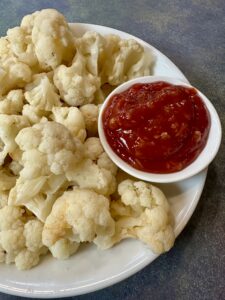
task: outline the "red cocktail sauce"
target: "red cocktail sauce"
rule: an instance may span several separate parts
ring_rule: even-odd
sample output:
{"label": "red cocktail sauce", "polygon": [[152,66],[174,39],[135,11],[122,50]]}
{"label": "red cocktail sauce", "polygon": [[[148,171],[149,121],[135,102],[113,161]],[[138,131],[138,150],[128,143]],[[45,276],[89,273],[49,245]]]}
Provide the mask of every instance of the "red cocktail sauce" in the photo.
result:
{"label": "red cocktail sauce", "polygon": [[113,151],[123,160],[135,168],[139,170],[155,173],[170,173],[182,170],[196,159],[206,144],[209,132],[210,124],[210,118],[208,110],[195,89],[171,84],[160,81],[158,82],[143,84],[135,84],[127,90],[119,94],[112,96],[103,112],[103,126],[106,138]]}

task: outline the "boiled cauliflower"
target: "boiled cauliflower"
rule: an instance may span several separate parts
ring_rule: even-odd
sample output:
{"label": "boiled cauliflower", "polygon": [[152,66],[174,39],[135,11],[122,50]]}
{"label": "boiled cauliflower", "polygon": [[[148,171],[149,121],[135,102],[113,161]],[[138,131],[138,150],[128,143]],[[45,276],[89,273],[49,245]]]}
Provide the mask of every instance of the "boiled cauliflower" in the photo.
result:
{"label": "boiled cauliflower", "polygon": [[6,96],[2,97],[0,97],[0,114],[5,114],[14,115],[21,113],[23,108],[24,100],[25,100],[24,98],[23,91],[19,89],[17,90],[11,90]]}
{"label": "boiled cauliflower", "polygon": [[21,270],[29,269],[38,264],[41,255],[46,253],[47,249],[42,242],[42,238],[43,224],[38,220],[33,217],[28,217],[25,212],[25,210],[19,207],[9,206],[5,206],[0,209],[0,262],[11,263],[15,263],[17,268]]}
{"label": "boiled cauliflower", "polygon": [[75,253],[78,249],[80,244],[76,242],[68,240],[69,239],[64,238],[56,241],[53,245],[49,247],[49,249],[54,257],[58,259],[66,259]]}
{"label": "boiled cauliflower", "polygon": [[[24,178],[29,178],[32,176],[37,177],[38,174],[48,174],[49,171],[56,175],[62,174],[70,168],[74,167],[79,160],[81,155],[79,147],[81,146],[80,141],[74,138],[66,127],[58,123],[52,121],[50,122],[39,123],[33,126],[20,131],[16,138],[16,142],[24,153],[22,160],[24,164],[23,174]],[[36,161],[32,158],[32,157],[36,157]],[[40,167],[38,166],[38,162],[40,163]],[[35,164],[34,168],[31,164]],[[26,168],[30,170],[26,172]]]}
{"label": "boiled cauliflower", "polygon": [[40,14],[40,11],[35,11],[34,13],[24,16],[22,20],[20,25],[27,33],[31,35],[34,25],[35,18]]}
{"label": "boiled cauliflower", "polygon": [[40,123],[20,131],[16,138],[16,142],[19,146],[22,152],[21,165],[22,163],[23,168],[20,172],[20,177],[17,179],[16,184],[11,190],[9,194],[9,205],[24,205],[43,221],[47,217],[56,198],[60,196],[64,190],[68,187],[68,182],[65,176],[65,172],[71,168],[74,169],[81,156],[80,144],[79,140],[74,139],[68,130],[61,124],[53,122],[46,122],[44,123]]}
{"label": "boiled cauliflower", "polygon": [[86,137],[86,132],[84,119],[82,114],[78,108],[76,107],[53,107],[52,110],[52,119],[57,122],[63,125],[69,130],[72,135],[72,136],[78,138],[83,143]]}
{"label": "boiled cauliflower", "polygon": [[104,151],[99,138],[95,137],[90,137],[89,139],[88,137],[84,143],[84,152],[86,157],[92,159],[90,160],[96,161],[103,152]]}
{"label": "boiled cauliflower", "polygon": [[152,62],[152,55],[147,54],[142,46],[136,41],[132,39],[125,40],[113,35],[106,36],[107,43],[106,50],[106,56],[104,59],[104,64],[102,68],[101,75],[102,83],[108,83],[112,85],[118,85],[133,78],[150,75]]}
{"label": "boiled cauliflower", "polygon": [[61,106],[60,98],[57,92],[55,87],[52,83],[50,79],[51,75],[44,73],[40,73],[42,74],[38,74],[34,75],[31,82],[25,86],[25,95],[24,93],[25,98],[29,104],[33,106],[40,111],[51,111],[54,106]]}
{"label": "boiled cauliflower", "polygon": [[[52,210],[45,223],[42,237],[44,244],[55,252],[60,253],[55,247],[61,247],[63,243],[63,249],[59,250],[63,253],[55,255],[58,257],[68,256],[71,251],[71,246],[74,247],[74,251],[76,251],[77,244],[84,242],[92,242],[97,237],[106,236],[111,236],[114,234],[115,226],[114,221],[111,216],[109,210],[109,200],[105,197],[91,190],[86,189],[74,188],[74,190],[65,192],[60,198],[58,198],[53,206]],[[56,245],[57,241],[60,245]],[[76,244],[71,244],[71,242]]]}
{"label": "boiled cauliflower", "polygon": [[22,128],[27,127],[30,125],[28,120],[25,116],[13,115],[9,115],[1,114],[0,117],[0,139],[1,145],[0,160],[0,165],[2,165],[8,153],[12,158],[16,158],[15,159],[19,157],[18,147],[15,141],[15,138],[18,133]]}
{"label": "boiled cauliflower", "polygon": [[86,129],[89,136],[96,136],[98,131],[98,116],[100,107],[99,105],[91,104],[86,104],[82,106],[81,105],[80,110],[84,118]]}
{"label": "boiled cauliflower", "polygon": [[22,115],[26,117],[29,121],[31,125],[33,125],[37,123],[42,122],[48,121],[48,117],[50,113],[50,112],[38,109],[36,106],[33,106],[29,104],[25,104],[23,107],[22,111]]}
{"label": "boiled cauliflower", "polygon": [[75,53],[75,49],[74,38],[72,33],[63,15],[57,11],[53,9],[44,9],[38,13],[35,17],[33,21],[32,35],[32,41],[34,45],[35,53],[41,66],[44,70],[53,69],[62,64],[69,64],[71,61]]}
{"label": "boiled cauliflower", "polygon": [[96,244],[101,248],[107,248],[118,242],[122,239],[129,237],[131,237],[139,239],[148,245],[154,252],[159,254],[169,250],[173,245],[175,239],[169,205],[163,193],[156,187],[141,181],[138,182],[128,179],[121,182],[118,187],[118,192],[121,197],[121,201],[113,201],[111,207],[111,212],[113,217],[116,222],[116,233],[112,238],[102,237],[95,240]]}
{"label": "boiled cauliflower", "polygon": [[9,42],[9,46],[11,50],[15,57],[17,57],[19,61],[24,63],[32,68],[33,67],[37,67],[38,63],[37,57],[34,50],[34,46],[32,42],[31,36],[24,27],[15,27],[13,28],[8,30],[7,33],[7,38]]}
{"label": "boiled cauliflower", "polygon": [[24,87],[28,82],[30,82],[32,75],[32,71],[30,67],[26,64],[22,62],[19,61],[16,57],[10,56],[3,60],[0,59],[0,83],[1,81],[0,90],[0,95],[4,95],[13,89],[16,89]]}
{"label": "boiled cauliflower", "polygon": [[0,59],[2,60],[6,59],[10,56],[14,55],[13,54],[12,50],[10,48],[10,44],[7,36],[3,37],[1,37],[0,40]]}
{"label": "boiled cauliflower", "polygon": [[116,183],[115,176],[108,170],[99,166],[98,164],[94,162],[90,159],[84,159],[74,169],[71,169],[65,173],[68,180],[82,188],[92,189],[98,193],[109,196],[108,195],[114,193],[114,192],[116,188]]}
{"label": "boiled cauliflower", "polygon": [[99,33],[95,32],[87,32],[80,38],[76,39],[76,48],[79,53],[84,57],[85,57],[85,65],[88,71],[95,76],[99,76],[101,69],[100,69],[103,62],[105,49],[105,39]]}
{"label": "boiled cauliflower", "polygon": [[86,59],[81,55],[77,53],[71,66],[67,67],[63,65],[60,66],[54,70],[54,78],[53,78],[55,86],[58,88],[61,97],[65,102],[71,106],[79,106],[84,104],[93,102],[95,92],[99,89],[100,85],[100,78],[93,75],[86,69],[85,64]]}

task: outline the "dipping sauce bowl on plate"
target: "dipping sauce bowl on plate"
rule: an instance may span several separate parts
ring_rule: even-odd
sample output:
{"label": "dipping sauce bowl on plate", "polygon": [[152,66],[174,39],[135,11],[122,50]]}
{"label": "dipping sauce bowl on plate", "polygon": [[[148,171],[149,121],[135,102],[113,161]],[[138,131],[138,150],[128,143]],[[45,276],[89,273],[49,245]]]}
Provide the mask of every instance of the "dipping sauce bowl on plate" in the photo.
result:
{"label": "dipping sauce bowl on plate", "polygon": [[146,181],[162,183],[176,182],[190,177],[198,173],[207,167],[214,158],[218,151],[221,141],[222,130],[219,118],[215,109],[207,97],[203,95],[200,91],[188,84],[183,82],[178,79],[158,76],[146,76],[129,81],[117,87],[106,99],[100,110],[98,124],[99,136],[104,149],[115,164],[120,168],[129,174],[135,177]]}

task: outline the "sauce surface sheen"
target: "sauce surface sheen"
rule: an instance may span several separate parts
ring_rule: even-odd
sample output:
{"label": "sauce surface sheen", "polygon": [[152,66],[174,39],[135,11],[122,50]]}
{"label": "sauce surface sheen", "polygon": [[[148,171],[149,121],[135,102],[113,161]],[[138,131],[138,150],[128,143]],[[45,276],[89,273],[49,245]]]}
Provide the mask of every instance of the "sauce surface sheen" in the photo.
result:
{"label": "sauce surface sheen", "polygon": [[174,85],[161,81],[157,82],[144,84],[135,84],[127,90],[111,97],[103,113],[103,127],[107,141],[115,153],[123,160],[138,170],[156,173],[170,173],[182,170],[196,159],[206,144],[209,132],[210,124],[210,117],[207,109],[205,105],[194,88]]}

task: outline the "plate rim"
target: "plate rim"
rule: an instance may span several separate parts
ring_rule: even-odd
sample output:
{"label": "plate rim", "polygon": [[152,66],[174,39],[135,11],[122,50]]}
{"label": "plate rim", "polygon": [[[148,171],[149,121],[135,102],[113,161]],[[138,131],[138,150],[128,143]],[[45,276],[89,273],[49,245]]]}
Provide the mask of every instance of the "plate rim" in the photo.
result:
{"label": "plate rim", "polygon": [[[133,275],[141,270],[156,259],[160,255],[154,255],[153,259],[146,256],[135,264],[130,267],[119,274],[108,277],[104,280],[93,283],[83,286],[73,288],[61,289],[49,291],[43,291],[32,289],[24,289],[14,288],[11,286],[6,286],[5,284],[1,284],[1,278],[0,281],[0,292],[16,296],[24,297],[29,298],[56,298],[76,296],[96,291],[111,286],[124,280]],[[68,23],[72,30],[74,26],[78,25],[81,26],[88,27],[92,26],[99,29],[113,30],[118,35],[124,34],[129,36],[129,38],[133,38],[148,48],[151,48],[156,53],[157,53],[167,61],[176,71],[181,77],[177,77],[185,82],[190,83],[186,77],[183,73],[173,62],[170,58],[164,54],[159,50],[150,44],[139,38],[133,35],[121,30],[115,29],[111,27],[88,23],[81,23],[77,22],[75,23]],[[190,206],[182,220],[175,229],[175,233],[176,237],[180,234],[185,227],[189,221],[199,201],[204,187],[208,169],[206,169],[197,174],[201,176],[201,181],[199,184],[198,189],[195,195],[195,199]]]}

